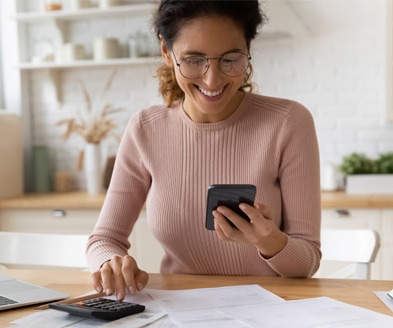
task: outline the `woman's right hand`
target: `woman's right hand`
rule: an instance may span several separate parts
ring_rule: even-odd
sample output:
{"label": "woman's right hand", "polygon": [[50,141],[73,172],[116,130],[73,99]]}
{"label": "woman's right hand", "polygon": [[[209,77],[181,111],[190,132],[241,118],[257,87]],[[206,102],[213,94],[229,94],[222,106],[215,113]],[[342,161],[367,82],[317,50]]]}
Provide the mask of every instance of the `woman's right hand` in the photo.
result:
{"label": "woman's right hand", "polygon": [[105,292],[106,295],[111,295],[116,294],[117,300],[123,300],[126,294],[134,294],[142,290],[146,285],[149,279],[148,272],[139,269],[134,258],[128,255],[122,256],[124,257],[115,256],[110,260],[104,263],[98,271],[92,273],[90,277],[94,289],[98,292]]}

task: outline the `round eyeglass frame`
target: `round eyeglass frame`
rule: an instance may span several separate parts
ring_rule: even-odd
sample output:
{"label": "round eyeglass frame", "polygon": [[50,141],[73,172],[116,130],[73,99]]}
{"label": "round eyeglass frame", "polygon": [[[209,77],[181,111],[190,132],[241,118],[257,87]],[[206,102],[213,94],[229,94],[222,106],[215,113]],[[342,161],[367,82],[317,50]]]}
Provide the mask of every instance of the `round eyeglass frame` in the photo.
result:
{"label": "round eyeglass frame", "polygon": [[[207,57],[202,55],[190,56],[193,57],[200,57],[205,59],[206,63],[205,68],[206,66],[206,70],[201,74],[197,76],[193,77],[189,77],[187,76],[182,72],[181,65],[183,61],[178,62],[178,61],[173,49],[171,49],[173,55],[175,60],[176,65],[179,69],[180,74],[185,78],[188,79],[197,79],[203,77],[208,71],[210,67],[210,60],[214,59],[219,61],[220,67],[220,72],[226,76],[229,77],[238,77],[245,73],[246,73],[250,66],[250,61],[252,57],[248,54],[247,54],[240,52],[233,52],[227,53],[220,57]],[[235,75],[228,75],[222,68],[221,63],[223,58],[227,55],[233,53],[240,54],[246,56],[248,61],[246,66],[244,70],[240,73]]]}

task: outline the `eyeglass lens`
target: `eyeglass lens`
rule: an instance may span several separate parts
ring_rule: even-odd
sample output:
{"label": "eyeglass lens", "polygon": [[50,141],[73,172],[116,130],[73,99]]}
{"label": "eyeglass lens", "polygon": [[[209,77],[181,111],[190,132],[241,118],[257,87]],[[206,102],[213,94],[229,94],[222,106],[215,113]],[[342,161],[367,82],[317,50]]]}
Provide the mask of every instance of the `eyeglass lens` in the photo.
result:
{"label": "eyeglass lens", "polygon": [[244,74],[247,69],[249,65],[249,56],[245,54],[241,53],[229,53],[219,58],[208,58],[203,56],[192,56],[186,57],[178,64],[182,75],[187,78],[198,78],[203,76],[208,70],[210,66],[209,60],[216,59],[220,62],[219,63],[221,72],[227,76],[232,77],[236,77]]}

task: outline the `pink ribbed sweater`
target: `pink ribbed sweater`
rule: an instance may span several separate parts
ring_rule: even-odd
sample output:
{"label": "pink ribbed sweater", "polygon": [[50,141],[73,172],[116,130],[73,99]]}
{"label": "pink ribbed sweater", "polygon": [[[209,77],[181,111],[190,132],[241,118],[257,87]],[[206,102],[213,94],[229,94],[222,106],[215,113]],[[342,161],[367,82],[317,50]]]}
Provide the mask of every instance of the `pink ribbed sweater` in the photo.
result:
{"label": "pink ribbed sweater", "polygon": [[[152,232],[165,249],[165,255],[161,264],[161,272],[168,273],[309,277],[317,270],[320,260],[320,214],[319,154],[313,119],[308,110],[294,101],[247,93],[238,109],[226,120],[215,123],[195,123],[188,118],[180,104],[171,108],[156,106],[140,111],[130,119],[117,154],[112,180],[96,226],[89,240],[87,253],[91,271],[97,270],[103,262],[115,255],[125,255],[129,247],[128,238],[143,206],[146,202],[148,224]],[[220,241],[214,231],[205,230],[206,192],[208,185],[218,183],[251,183],[257,186],[256,202],[268,204],[273,210],[275,223],[288,235],[288,241],[284,249],[270,259],[264,259],[253,245]]]}

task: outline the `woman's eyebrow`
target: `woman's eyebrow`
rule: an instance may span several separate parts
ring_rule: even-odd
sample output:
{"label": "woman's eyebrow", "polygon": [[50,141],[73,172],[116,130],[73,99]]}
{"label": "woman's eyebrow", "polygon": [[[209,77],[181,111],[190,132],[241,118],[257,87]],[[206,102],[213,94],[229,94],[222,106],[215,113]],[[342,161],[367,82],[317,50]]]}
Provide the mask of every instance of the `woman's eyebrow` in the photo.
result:
{"label": "woman's eyebrow", "polygon": [[[181,53],[182,56],[201,56],[210,57],[205,53],[198,51],[192,50],[188,50]],[[239,52],[243,53],[245,51],[242,49],[238,48],[235,48],[228,50],[223,53],[218,57],[220,57],[226,54],[235,52]]]}

